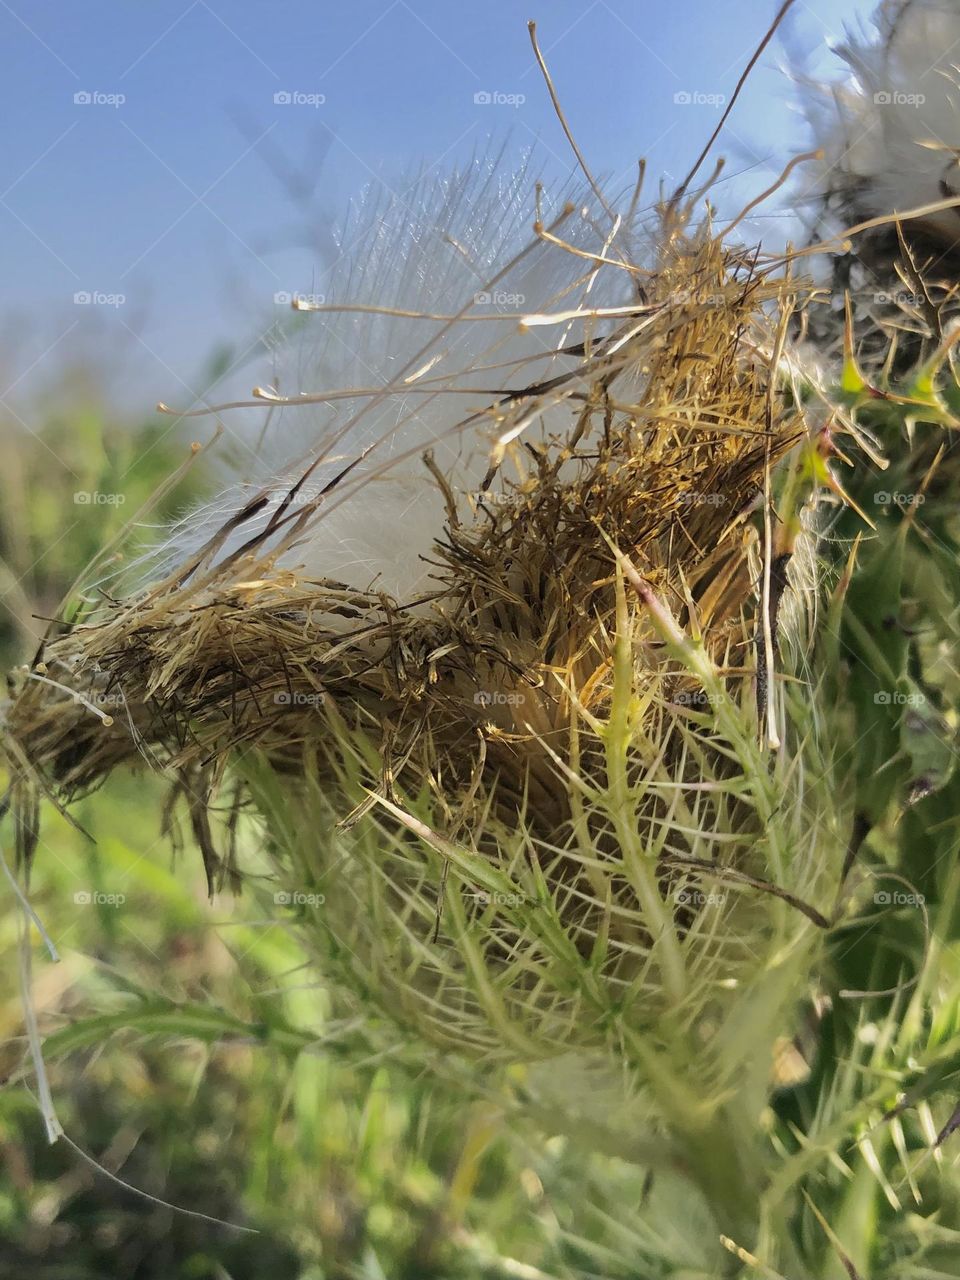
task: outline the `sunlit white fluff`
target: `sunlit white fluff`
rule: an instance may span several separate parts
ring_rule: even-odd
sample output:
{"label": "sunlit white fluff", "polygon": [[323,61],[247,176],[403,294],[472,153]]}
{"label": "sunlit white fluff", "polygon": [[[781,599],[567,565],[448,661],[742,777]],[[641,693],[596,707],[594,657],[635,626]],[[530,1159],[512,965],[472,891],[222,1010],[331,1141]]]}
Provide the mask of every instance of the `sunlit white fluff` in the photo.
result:
{"label": "sunlit white fluff", "polygon": [[[819,175],[819,189],[852,220],[904,213],[960,194],[960,7],[955,0],[885,0],[876,11],[873,31],[858,37],[852,34],[838,50],[850,70],[846,79],[814,92],[809,111],[817,143],[825,153]],[[929,214],[919,222],[928,234],[950,245],[960,240],[960,209]]]}
{"label": "sunlit white fluff", "polygon": [[[383,191],[354,205],[338,236],[339,258],[310,288],[327,304],[358,304],[466,318],[457,324],[380,314],[325,311],[303,314],[296,337],[278,350],[273,385],[284,396],[360,388],[378,393],[350,396],[330,404],[275,409],[259,441],[240,451],[240,467],[217,498],[180,522],[163,552],[167,567],[185,561],[258,494],[269,498],[255,518],[244,520],[216,550],[215,561],[232,554],[263,527],[307,468],[316,464],[295,499],[302,506],[353,463],[353,468],[323,499],[321,515],[295,547],[285,549],[278,561],[311,577],[335,579],[357,589],[372,588],[402,600],[429,589],[429,555],[444,523],[444,500],[421,460],[427,447],[454,490],[475,495],[487,474],[495,423],[484,418],[458,430],[463,420],[496,402],[500,392],[539,383],[574,368],[575,358],[557,348],[584,340],[584,323],[520,329],[519,314],[618,304],[636,298],[630,275],[609,267],[596,279],[590,262],[555,245],[537,241],[532,229],[537,210],[535,177],[527,167],[504,173],[496,161],[483,160],[447,178],[425,177],[401,194]],[[556,233],[595,254],[603,251],[616,224],[591,194],[566,191],[542,201],[543,220],[548,224],[569,202],[575,206]],[[552,429],[549,411],[529,427],[533,439]],[[629,233],[620,225],[618,243]]]}

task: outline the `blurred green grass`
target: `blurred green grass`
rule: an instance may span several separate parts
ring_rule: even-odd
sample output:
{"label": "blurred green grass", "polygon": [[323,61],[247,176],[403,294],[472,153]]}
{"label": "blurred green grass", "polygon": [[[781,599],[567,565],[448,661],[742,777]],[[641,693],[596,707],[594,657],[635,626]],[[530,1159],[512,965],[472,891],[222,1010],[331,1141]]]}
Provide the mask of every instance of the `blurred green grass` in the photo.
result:
{"label": "blurred green grass", "polygon": [[[126,775],[77,803],[72,813],[86,835],[52,812],[45,813],[30,898],[63,958],[52,965],[33,934],[33,998],[58,1114],[70,1138],[109,1172],[99,1173],[65,1142],[48,1146],[35,1097],[18,982],[17,921],[12,896],[0,918],[0,1070],[7,1086],[0,1091],[0,1278],[144,1280],[363,1277],[558,1277],[635,1274],[623,1259],[644,1248],[603,1197],[646,1194],[640,1171],[586,1159],[559,1141],[533,1146],[494,1107],[466,1108],[452,1083],[446,1100],[402,1064],[342,1061],[330,1046],[329,1005],[292,932],[251,893],[209,902],[199,855],[158,830],[166,792],[158,778]],[[0,418],[0,651],[7,669],[27,660],[77,575],[187,456],[188,443],[165,422],[136,423],[112,414],[80,371],[67,369],[32,416],[42,427],[29,432],[15,415]],[[196,499],[201,483],[191,471],[150,516],[161,524]],[[173,1211],[158,1200],[257,1230],[253,1236]],[[77,494],[121,495],[122,500],[77,500]],[[138,1196],[109,1178],[110,1173],[156,1200]],[[592,1178],[597,1183],[587,1209],[582,1191]],[[256,866],[255,831],[244,863]],[[144,529],[129,544],[150,541]]]}
{"label": "blurred green grass", "polygon": [[[89,838],[46,807],[30,898],[63,956],[54,966],[33,934],[33,996],[58,1113],[70,1138],[107,1170],[99,1173],[66,1143],[48,1146],[35,1097],[17,975],[17,917],[10,893],[0,926],[0,1280],[245,1280],[271,1273],[286,1280],[493,1280],[712,1279],[715,1231],[686,1184],[535,1133],[514,1115],[503,1092],[467,1104],[452,1065],[446,1083],[418,1071],[415,1054],[360,1058],[283,911],[275,909],[254,821],[240,831],[252,892],[208,902],[202,863],[188,836],[159,833],[167,793],[161,778],[119,775],[71,811]],[[877,499],[878,489],[913,491],[929,460],[906,451],[896,419],[883,442],[904,475],[858,473],[856,499],[880,518],[861,550],[864,567],[845,598],[835,594],[823,633],[836,715],[830,722],[866,834],[858,854],[862,907],[832,938],[829,988],[870,994],[811,1010],[811,1073],[773,1096],[766,1124],[793,1163],[799,1191],[790,1226],[815,1276],[840,1280],[844,1269],[812,1205],[884,1280],[949,1280],[960,1257],[960,1199],[955,1172],[930,1147],[960,1093],[958,771],[954,768],[960,692],[954,658],[957,621],[955,479],[949,472],[927,494],[921,522]],[[27,660],[77,574],[186,457],[189,444],[173,423],[128,421],[70,368],[31,415],[32,432],[15,416],[0,418],[0,653],[8,669]],[[873,881],[922,889],[931,927],[916,909],[881,910]],[[191,471],[149,517],[163,524],[197,498],[201,478]],[[841,559],[862,528],[848,513],[837,526]],[[251,1235],[174,1211],[157,1200],[257,1230]],[[908,718],[901,705],[908,697],[931,712]],[[77,494],[123,495],[124,501],[75,501]],[[902,1095],[910,1102],[891,1125],[888,1111]],[[150,539],[146,528],[128,539],[132,550]],[[908,1198],[915,1175],[923,1197]]]}
{"label": "blurred green grass", "polygon": [[[12,910],[3,917],[2,1070],[10,1083],[0,1094],[0,1277],[255,1277],[272,1270],[285,1277],[438,1277],[628,1275],[614,1247],[598,1273],[589,1261],[607,1230],[599,1220],[588,1229],[576,1210],[589,1169],[563,1142],[525,1149],[523,1135],[507,1133],[496,1112],[462,1108],[389,1064],[360,1071],[324,1049],[327,1010],[324,992],[315,986],[294,937],[275,919],[260,919],[252,896],[207,903],[200,862],[189,856],[173,864],[152,823],[162,797],[155,785],[124,777],[78,806],[77,816],[96,841],[90,843],[61,819],[50,820],[37,864],[31,899],[62,954],[60,965],[46,963],[36,948],[34,1000],[46,1038],[45,1054],[58,1111],[69,1136],[112,1172],[149,1195],[259,1231],[254,1237],[186,1217],[133,1195],[89,1168],[67,1145],[47,1146],[28,1071],[20,1084],[25,1047],[16,972],[16,927]],[[642,1195],[642,1176],[623,1165],[616,1180],[633,1198]],[[511,1266],[494,1242],[550,1268]],[[610,1195],[609,1169],[602,1161],[594,1174],[602,1194]],[[98,892],[116,903],[75,900]]]}

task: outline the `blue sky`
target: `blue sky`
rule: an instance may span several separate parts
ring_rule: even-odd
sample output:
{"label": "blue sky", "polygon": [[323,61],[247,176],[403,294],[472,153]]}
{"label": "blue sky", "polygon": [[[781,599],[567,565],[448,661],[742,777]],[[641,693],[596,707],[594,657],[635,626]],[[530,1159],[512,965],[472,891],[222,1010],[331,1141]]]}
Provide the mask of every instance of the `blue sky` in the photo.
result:
{"label": "blue sky", "polygon": [[[545,170],[560,179],[573,164],[532,55],[526,23],[532,17],[572,126],[595,171],[627,182],[640,155],[647,156],[651,196],[659,176],[680,177],[717,122],[717,95],[728,95],[774,12],[770,0],[525,0],[487,0],[475,6],[441,0],[273,0],[181,0],[144,3],[0,0],[5,72],[0,91],[4,121],[4,178],[0,207],[4,249],[3,376],[14,400],[88,339],[108,351],[116,367],[116,391],[126,404],[146,408],[160,397],[183,403],[202,391],[211,351],[229,342],[234,360],[270,322],[277,291],[311,290],[317,230],[366,182],[400,185],[415,166],[448,167],[496,138],[517,151],[535,144]],[[783,45],[769,48],[738,106],[720,148],[735,174],[723,197],[733,204],[761,188],[805,140],[782,71]],[[813,68],[831,65],[826,43],[841,36],[843,22],[874,7],[853,0],[799,0],[790,30],[792,47],[809,55]],[[76,305],[74,295],[86,293],[98,300]]]}

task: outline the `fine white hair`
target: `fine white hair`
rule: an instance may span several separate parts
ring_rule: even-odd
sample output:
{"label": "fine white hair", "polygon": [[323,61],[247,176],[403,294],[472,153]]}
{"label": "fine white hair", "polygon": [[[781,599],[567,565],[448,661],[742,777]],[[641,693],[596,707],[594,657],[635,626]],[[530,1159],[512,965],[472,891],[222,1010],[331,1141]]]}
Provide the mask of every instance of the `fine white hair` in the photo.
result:
{"label": "fine white hair", "polygon": [[[874,15],[872,31],[852,33],[837,51],[848,66],[847,78],[829,85],[808,86],[808,110],[817,145],[825,152],[818,174],[818,190],[843,217],[854,220],[903,214],[960,194],[960,7],[955,0],[884,0]],[[960,212],[960,208],[936,211],[918,220],[924,232],[949,246],[960,242]]]}
{"label": "fine white hair", "polygon": [[[637,299],[635,277],[617,266],[598,267],[595,257],[635,259],[633,219],[618,219],[590,190],[566,189],[552,199],[540,191],[529,163],[505,172],[497,156],[481,159],[446,178],[423,177],[401,195],[383,188],[353,205],[337,236],[338,258],[315,285],[324,305],[391,309],[397,313],[325,310],[302,316],[303,323],[276,354],[272,389],[285,397],[348,392],[341,399],[275,408],[259,441],[252,438],[220,495],[179,521],[161,550],[159,571],[166,572],[193,556],[251,504],[260,506],[217,544],[210,564],[234,554],[266,527],[308,469],[294,503],[309,504],[323,494],[318,516],[295,546],[284,548],[276,561],[309,577],[336,580],[356,589],[382,591],[400,601],[428,589],[431,566],[425,561],[444,526],[444,497],[422,461],[427,448],[456,496],[475,495],[487,476],[496,421],[483,413],[509,391],[542,384],[577,367],[576,344],[602,338],[612,325],[599,321],[521,327],[521,315],[627,304]],[[549,406],[529,427],[531,439],[543,439],[552,432]],[[581,252],[572,252],[533,231],[538,214],[545,226]],[[456,322],[418,317],[457,316]]]}

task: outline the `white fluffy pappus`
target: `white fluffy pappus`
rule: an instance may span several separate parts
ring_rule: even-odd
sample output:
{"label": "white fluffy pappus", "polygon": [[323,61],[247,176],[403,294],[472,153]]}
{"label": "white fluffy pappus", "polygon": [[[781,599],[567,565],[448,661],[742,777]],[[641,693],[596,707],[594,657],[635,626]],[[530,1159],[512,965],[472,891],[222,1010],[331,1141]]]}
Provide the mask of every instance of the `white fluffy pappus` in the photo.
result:
{"label": "white fluffy pappus", "polygon": [[[818,190],[844,218],[865,219],[907,213],[960,195],[960,7],[955,0],[884,0],[874,15],[874,31],[857,36],[852,33],[837,51],[849,68],[847,79],[830,85],[810,86],[807,107],[817,146],[825,152],[817,176]],[[960,241],[960,207],[931,212],[916,222],[932,238],[951,246]]]}
{"label": "white fluffy pappus", "polygon": [[[428,589],[432,566],[425,561],[444,526],[444,498],[422,461],[427,448],[457,496],[479,501],[498,427],[491,409],[506,392],[545,383],[576,368],[577,356],[561,349],[604,337],[615,322],[596,318],[521,327],[520,316],[633,304],[637,297],[635,277],[617,265],[604,266],[534,234],[537,213],[558,238],[592,255],[636,261],[636,219],[612,217],[593,193],[578,188],[540,197],[529,163],[505,173],[497,157],[479,160],[447,178],[423,177],[402,195],[383,189],[354,204],[337,237],[339,256],[312,286],[322,299],[276,352],[271,392],[307,402],[272,408],[258,441],[251,437],[220,495],[176,524],[159,553],[163,573],[182,564],[210,543],[212,565],[237,552],[266,525],[285,502],[289,515],[322,499],[295,545],[282,547],[276,562],[312,578],[333,579],[355,589],[382,591],[401,602]],[[570,405],[553,407],[545,397],[523,437],[541,439],[569,421]],[[258,509],[218,542],[223,524],[258,502]],[[256,549],[258,558],[280,543],[281,532]],[[494,502],[503,477],[491,483]],[[512,474],[509,450],[502,474]]]}

